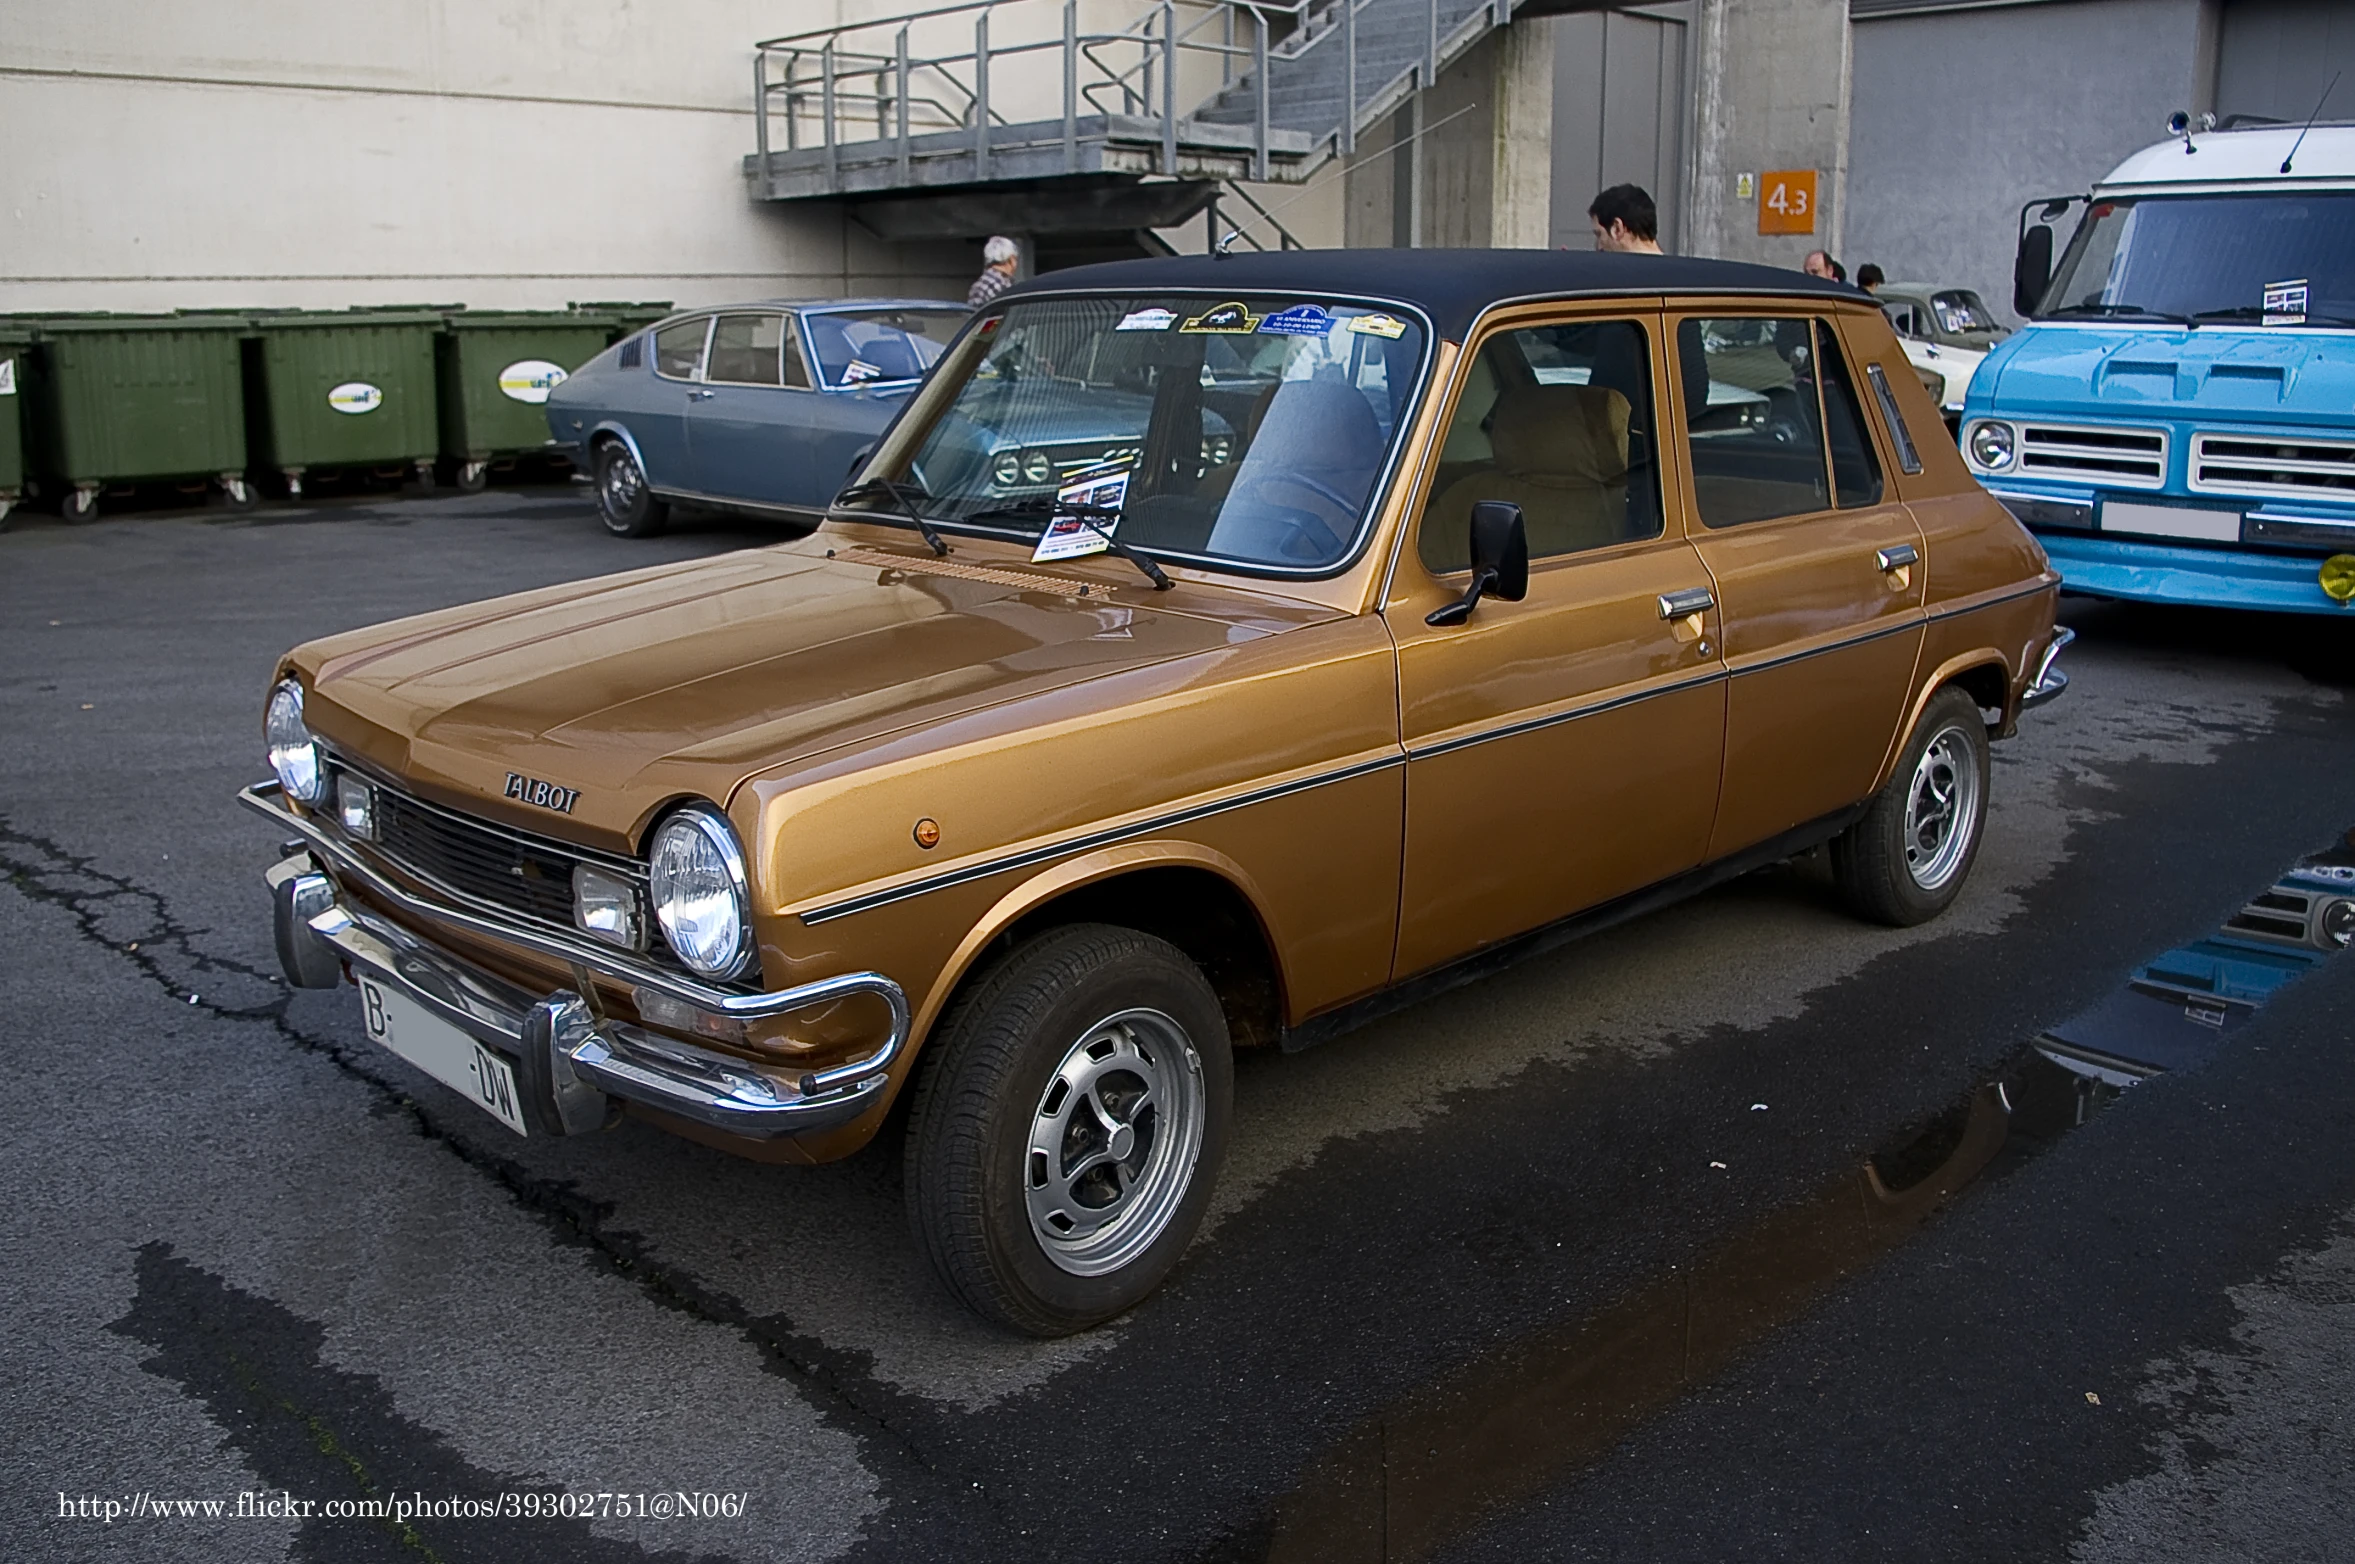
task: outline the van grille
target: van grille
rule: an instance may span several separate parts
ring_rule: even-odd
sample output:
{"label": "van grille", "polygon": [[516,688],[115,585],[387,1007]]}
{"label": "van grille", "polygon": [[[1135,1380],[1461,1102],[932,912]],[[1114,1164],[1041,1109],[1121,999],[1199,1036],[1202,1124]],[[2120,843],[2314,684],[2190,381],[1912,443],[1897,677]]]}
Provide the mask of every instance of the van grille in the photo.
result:
{"label": "van grille", "polygon": [[2355,443],[2302,437],[2285,439],[2203,433],[2194,437],[2190,489],[2200,492],[2219,492],[2355,500]]}
{"label": "van grille", "polygon": [[2030,424],[2022,428],[2020,464],[2021,475],[2097,483],[2105,486],[2158,488],[2164,486],[2168,453],[2167,434],[2161,430]]}

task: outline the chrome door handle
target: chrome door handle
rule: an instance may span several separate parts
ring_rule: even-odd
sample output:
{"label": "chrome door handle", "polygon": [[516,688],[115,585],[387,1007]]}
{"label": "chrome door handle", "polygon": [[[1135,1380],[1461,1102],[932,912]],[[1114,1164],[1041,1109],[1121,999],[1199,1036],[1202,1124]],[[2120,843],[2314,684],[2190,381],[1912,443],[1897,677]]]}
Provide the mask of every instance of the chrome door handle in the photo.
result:
{"label": "chrome door handle", "polygon": [[1660,616],[1663,620],[1672,620],[1709,611],[1716,605],[1712,590],[1706,587],[1696,587],[1660,595],[1658,601]]}
{"label": "chrome door handle", "polygon": [[690,400],[706,400],[715,396],[717,392],[707,389],[694,389],[689,392]]}
{"label": "chrome door handle", "polygon": [[1896,546],[1882,548],[1877,551],[1876,557],[1879,569],[1884,572],[1894,571],[1918,563],[1918,553],[1912,545],[1901,544]]}

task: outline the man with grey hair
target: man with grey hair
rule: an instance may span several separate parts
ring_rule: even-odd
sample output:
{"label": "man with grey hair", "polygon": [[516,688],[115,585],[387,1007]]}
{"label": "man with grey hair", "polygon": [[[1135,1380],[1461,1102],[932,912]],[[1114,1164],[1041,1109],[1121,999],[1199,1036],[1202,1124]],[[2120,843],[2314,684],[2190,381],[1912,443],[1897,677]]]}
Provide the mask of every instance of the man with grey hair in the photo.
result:
{"label": "man with grey hair", "polygon": [[970,307],[978,309],[988,304],[1014,284],[1020,249],[1013,240],[1003,235],[989,237],[984,247],[985,267],[968,290],[967,302]]}

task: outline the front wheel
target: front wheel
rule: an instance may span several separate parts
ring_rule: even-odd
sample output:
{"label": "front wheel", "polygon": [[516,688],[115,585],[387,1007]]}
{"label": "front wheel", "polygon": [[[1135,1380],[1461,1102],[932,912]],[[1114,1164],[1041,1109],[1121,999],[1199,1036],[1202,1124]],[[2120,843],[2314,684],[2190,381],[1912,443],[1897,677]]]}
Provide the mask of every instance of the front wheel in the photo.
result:
{"label": "front wheel", "polygon": [[1832,866],[1843,899],[1858,917],[1902,928],[1922,923],[1942,912],[1960,891],[1974,861],[1983,826],[1989,782],[1987,727],[1974,700],[1964,691],[1949,686],[1930,700],[1890,779],[1860,819],[1832,843]]}
{"label": "front wheel", "polygon": [[1231,1111],[1232,1067],[1223,1009],[1198,968],[1172,944],[1134,930],[1077,924],[1047,933],[1016,950],[969,989],[946,1018],[915,1090],[906,1150],[908,1206],[915,1239],[948,1289],[974,1311],[1017,1331],[1048,1338],[1084,1330],[1132,1307],[1157,1287],[1183,1254],[1202,1218],[1224,1153]]}
{"label": "front wheel", "polygon": [[653,494],[641,468],[626,446],[617,441],[610,441],[598,447],[595,459],[595,489],[600,518],[608,531],[618,536],[637,538],[658,536],[667,525],[668,505]]}

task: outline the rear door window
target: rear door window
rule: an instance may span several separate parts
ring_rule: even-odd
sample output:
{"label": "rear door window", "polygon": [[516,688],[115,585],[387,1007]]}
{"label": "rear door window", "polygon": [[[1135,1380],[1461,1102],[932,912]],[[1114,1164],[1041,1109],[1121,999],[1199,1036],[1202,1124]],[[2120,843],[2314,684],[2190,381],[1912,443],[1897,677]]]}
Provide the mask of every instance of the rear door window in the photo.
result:
{"label": "rear door window", "polygon": [[1821,374],[1825,424],[1834,484],[1835,503],[1843,509],[1880,504],[1883,493],[1882,475],[1854,381],[1829,322],[1819,319],[1814,323]]}
{"label": "rear door window", "polygon": [[697,378],[702,368],[705,346],[711,323],[711,317],[699,317],[660,328],[655,335],[655,364],[657,373],[668,378],[690,380]]}
{"label": "rear door window", "polygon": [[[1677,326],[1680,362],[1706,366],[1706,396],[1688,396],[1687,427],[1697,507],[1704,525],[1714,528],[1826,510],[1831,504],[1812,322],[1804,318],[1714,317],[1684,319]],[[1688,388],[1700,377],[1687,375]]]}

